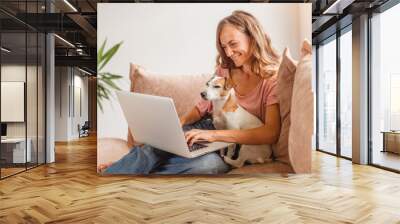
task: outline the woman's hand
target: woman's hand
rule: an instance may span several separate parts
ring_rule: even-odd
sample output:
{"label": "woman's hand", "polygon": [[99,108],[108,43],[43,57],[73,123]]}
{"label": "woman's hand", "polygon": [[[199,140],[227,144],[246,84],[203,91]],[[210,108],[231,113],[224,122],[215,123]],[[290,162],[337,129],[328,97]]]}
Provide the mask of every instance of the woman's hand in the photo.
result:
{"label": "woman's hand", "polygon": [[216,141],[215,135],[216,137],[215,130],[205,130],[197,129],[193,129],[185,133],[185,137],[187,142],[190,146],[194,144],[193,143],[201,141],[213,142]]}

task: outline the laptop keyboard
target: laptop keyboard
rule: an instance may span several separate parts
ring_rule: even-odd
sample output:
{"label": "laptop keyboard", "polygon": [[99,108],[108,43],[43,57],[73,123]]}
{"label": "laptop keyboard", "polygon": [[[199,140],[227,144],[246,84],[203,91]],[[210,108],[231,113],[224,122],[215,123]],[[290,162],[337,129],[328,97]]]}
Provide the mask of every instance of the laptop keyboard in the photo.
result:
{"label": "laptop keyboard", "polygon": [[188,145],[189,151],[192,152],[202,148],[208,147],[207,146],[202,144],[196,143],[195,143],[191,146]]}

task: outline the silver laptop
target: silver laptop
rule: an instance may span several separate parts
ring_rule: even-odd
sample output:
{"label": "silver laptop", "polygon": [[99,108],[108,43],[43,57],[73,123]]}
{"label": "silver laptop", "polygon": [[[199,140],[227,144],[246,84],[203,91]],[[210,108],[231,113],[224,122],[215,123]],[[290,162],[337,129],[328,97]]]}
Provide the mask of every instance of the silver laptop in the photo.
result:
{"label": "silver laptop", "polygon": [[154,147],[183,157],[192,158],[214,151],[224,148],[233,143],[218,142],[194,144],[194,147],[189,147],[187,143],[172,99],[167,97],[163,97],[136,93],[117,91],[117,95],[132,135],[134,136],[135,141],[148,144]]}

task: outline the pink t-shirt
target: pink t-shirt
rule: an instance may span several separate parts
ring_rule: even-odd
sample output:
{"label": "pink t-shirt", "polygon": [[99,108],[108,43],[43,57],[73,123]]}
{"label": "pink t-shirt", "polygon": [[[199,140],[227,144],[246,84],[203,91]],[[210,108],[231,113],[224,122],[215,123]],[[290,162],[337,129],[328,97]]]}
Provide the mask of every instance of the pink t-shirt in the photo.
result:
{"label": "pink t-shirt", "polygon": [[[266,106],[278,103],[278,98],[276,92],[277,92],[276,88],[277,82],[277,77],[276,75],[267,79],[263,79],[252,91],[245,95],[240,95],[235,92],[235,94],[238,104],[252,114],[256,116],[265,124],[265,120]],[[208,113],[212,113],[212,102],[201,99],[196,106],[201,116],[203,116]],[[218,74],[218,68],[217,71]]]}

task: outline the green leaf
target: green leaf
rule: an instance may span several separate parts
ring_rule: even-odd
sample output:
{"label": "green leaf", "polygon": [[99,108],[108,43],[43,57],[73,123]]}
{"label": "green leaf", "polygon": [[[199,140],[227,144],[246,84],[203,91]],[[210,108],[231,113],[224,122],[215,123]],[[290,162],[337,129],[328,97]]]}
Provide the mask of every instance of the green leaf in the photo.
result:
{"label": "green leaf", "polygon": [[110,93],[110,90],[109,90],[102,85],[99,85],[98,88],[99,92],[98,90],[99,95],[103,98],[106,98],[108,93]]}
{"label": "green leaf", "polygon": [[103,59],[103,53],[107,40],[108,39],[105,39],[98,52],[97,60],[97,64],[100,64]]}
{"label": "green leaf", "polygon": [[119,86],[117,85],[116,80],[123,78],[123,76],[106,72],[100,72],[116,53],[122,44],[122,41],[111,48],[104,53],[107,41],[107,39],[105,39],[98,52],[97,61],[97,68],[98,72],[97,79],[97,99],[98,105],[101,111],[103,110],[104,101],[109,100],[112,95],[112,90],[121,90]]}
{"label": "green leaf", "polygon": [[102,103],[99,99],[97,102],[97,103],[101,111],[103,112],[103,108]]}
{"label": "green leaf", "polygon": [[102,86],[100,87],[109,88],[115,90],[121,90],[119,86],[118,87],[114,80],[116,80],[121,78],[123,77],[119,75],[115,75],[110,73],[102,73],[98,79],[98,85]]}
{"label": "green leaf", "polygon": [[119,79],[123,77],[120,75],[118,75],[106,72],[107,73],[101,73],[102,76],[107,79]]}
{"label": "green leaf", "polygon": [[117,85],[110,80],[104,80],[105,83],[110,87],[111,87],[111,89],[117,90],[121,90]]}
{"label": "green leaf", "polygon": [[99,72],[111,59],[118,50],[121,45],[124,42],[121,42],[115,45],[104,54],[103,58],[101,59],[105,58],[104,59],[104,61],[102,60],[101,61],[99,65],[101,66],[98,69]]}

